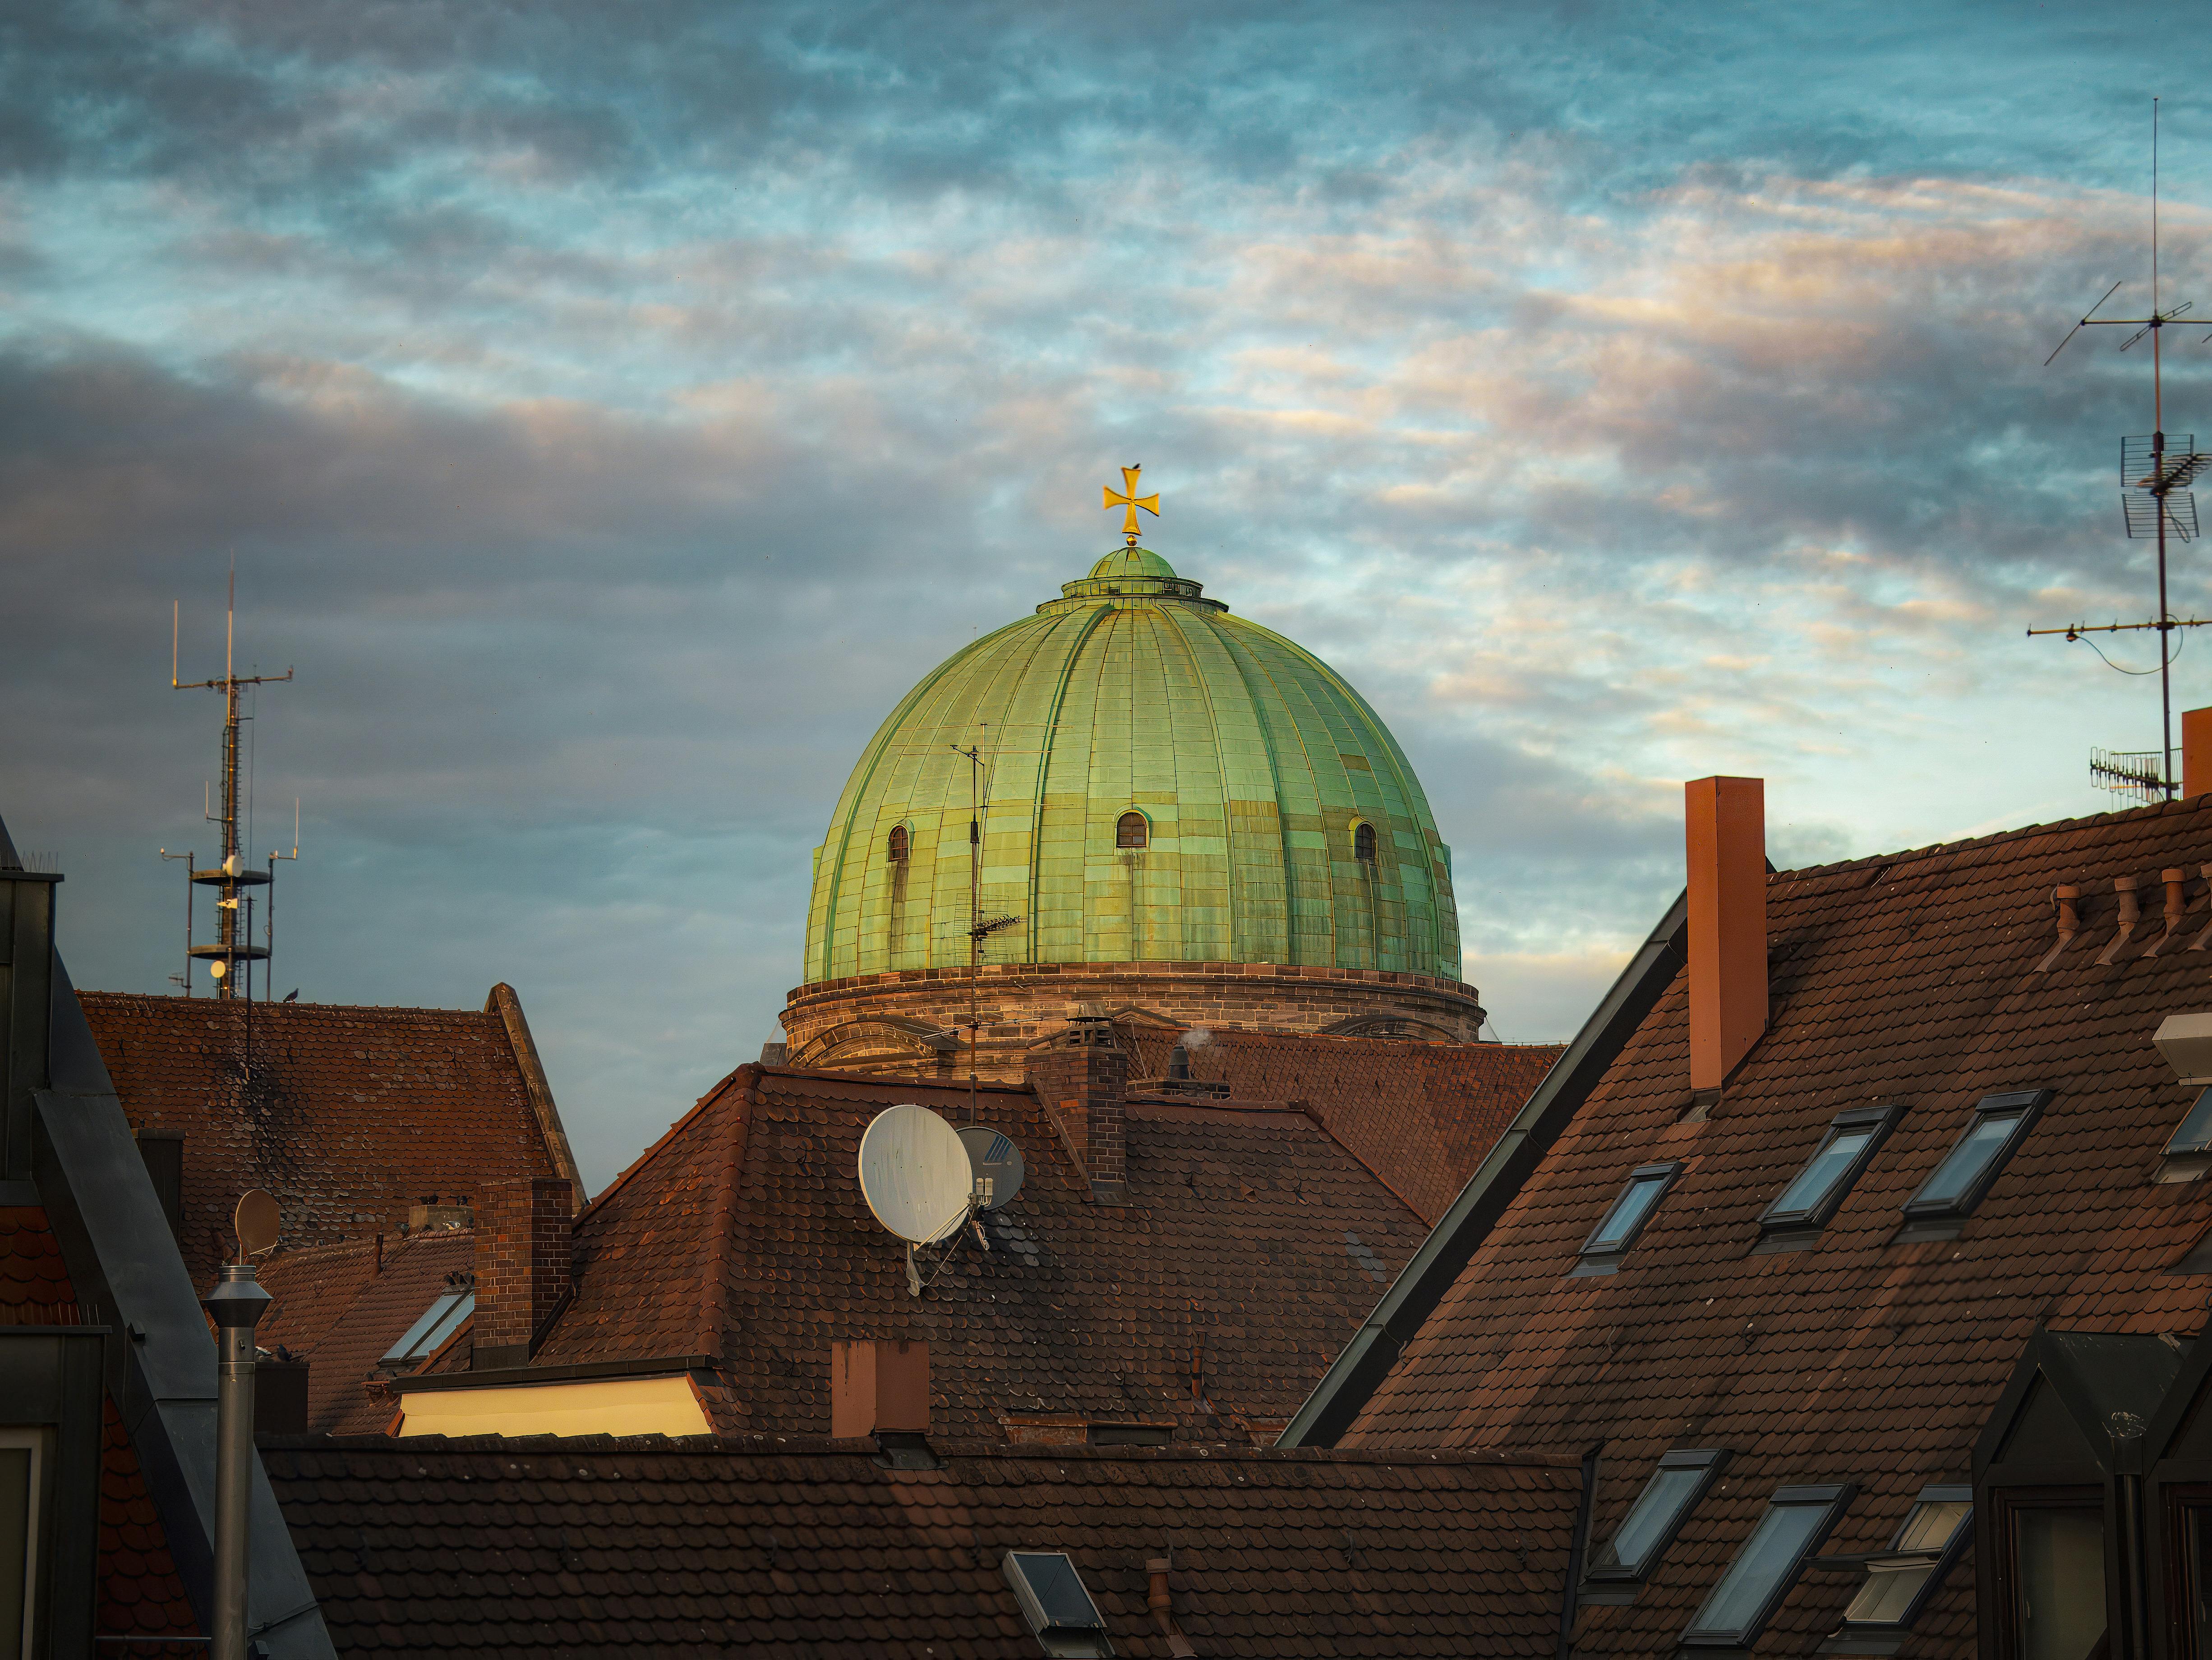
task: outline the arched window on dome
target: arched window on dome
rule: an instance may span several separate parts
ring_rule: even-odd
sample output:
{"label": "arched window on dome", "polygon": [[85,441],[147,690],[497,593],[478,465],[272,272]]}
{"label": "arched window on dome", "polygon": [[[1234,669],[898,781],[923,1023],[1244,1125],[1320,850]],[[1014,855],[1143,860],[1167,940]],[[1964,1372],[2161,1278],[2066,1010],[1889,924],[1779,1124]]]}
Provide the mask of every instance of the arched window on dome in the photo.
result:
{"label": "arched window on dome", "polygon": [[1141,849],[1147,847],[1149,841],[1149,824],[1144,815],[1135,810],[1122,813],[1118,820],[1116,831],[1117,847],[1121,849]]}
{"label": "arched window on dome", "polygon": [[1376,832],[1372,824],[1363,822],[1355,825],[1353,836],[1353,848],[1356,859],[1362,862],[1371,864],[1377,860],[1377,844]]}
{"label": "arched window on dome", "polygon": [[901,824],[892,827],[887,839],[887,857],[891,863],[901,864],[908,860],[909,850],[909,835],[907,826]]}

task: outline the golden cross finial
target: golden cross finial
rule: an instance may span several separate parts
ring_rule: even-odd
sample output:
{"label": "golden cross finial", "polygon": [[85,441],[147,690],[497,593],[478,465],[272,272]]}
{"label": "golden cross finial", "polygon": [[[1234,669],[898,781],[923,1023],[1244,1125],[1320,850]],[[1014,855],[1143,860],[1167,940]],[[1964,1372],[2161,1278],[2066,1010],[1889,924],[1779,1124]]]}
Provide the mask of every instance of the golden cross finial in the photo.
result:
{"label": "golden cross finial", "polygon": [[1124,491],[1117,494],[1109,486],[1103,487],[1103,511],[1118,505],[1126,508],[1123,532],[1127,546],[1135,547],[1139,538],[1139,522],[1136,511],[1140,508],[1157,517],[1159,514],[1158,494],[1140,497],[1136,494],[1142,465],[1123,466]]}

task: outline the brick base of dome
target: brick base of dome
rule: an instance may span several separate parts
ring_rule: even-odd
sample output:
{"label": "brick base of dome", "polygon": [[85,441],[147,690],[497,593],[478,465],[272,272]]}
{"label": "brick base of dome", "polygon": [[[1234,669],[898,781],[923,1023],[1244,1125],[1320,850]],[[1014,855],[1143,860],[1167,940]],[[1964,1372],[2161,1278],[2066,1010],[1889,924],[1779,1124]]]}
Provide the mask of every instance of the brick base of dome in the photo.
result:
{"label": "brick base of dome", "polygon": [[[1291,965],[1160,962],[1157,963],[985,965],[972,994],[981,1018],[975,1069],[982,1079],[1019,1083],[1030,1047],[1060,1031],[1079,1004],[1107,1016],[1154,1017],[1184,1026],[1475,1042],[1485,1018],[1475,987],[1422,975]],[[790,991],[781,1018],[791,1065],[939,1082],[965,1079],[972,990],[964,969],[890,972],[807,984]]]}

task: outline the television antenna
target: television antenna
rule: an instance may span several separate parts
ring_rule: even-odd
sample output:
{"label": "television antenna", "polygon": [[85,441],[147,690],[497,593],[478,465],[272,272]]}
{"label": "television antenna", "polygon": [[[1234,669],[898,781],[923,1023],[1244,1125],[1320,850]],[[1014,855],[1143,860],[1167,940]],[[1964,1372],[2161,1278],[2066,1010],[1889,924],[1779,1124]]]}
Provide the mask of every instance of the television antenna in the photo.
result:
{"label": "television antenna", "polygon": [[983,832],[988,808],[987,769],[978,745],[954,746],[953,751],[969,760],[971,786],[971,814],[969,827],[970,860],[970,921],[968,927],[970,1000],[969,1018],[969,1118],[971,1122],[977,1117],[980,967],[982,942],[993,934],[1018,924],[1021,919],[1010,914],[983,917],[981,904],[981,873],[984,840]]}
{"label": "television antenna", "polygon": [[918,1104],[902,1104],[887,1108],[872,1120],[862,1134],[858,1158],[858,1178],[865,1201],[880,1225],[903,1242],[909,1293],[919,1297],[923,1287],[915,1260],[915,1249],[939,1242],[960,1231],[975,1213],[976,1180],[969,1151],[959,1133],[937,1114]]}
{"label": "television antenna", "polygon": [[[2175,630],[2206,626],[2209,619],[2175,619],[2168,604],[2168,538],[2185,543],[2195,540],[2200,530],[2191,485],[2212,463],[2212,455],[2196,449],[2194,435],[2168,435],[2164,429],[2162,393],[2162,330],[2189,314],[2194,302],[2163,307],[2159,263],[2159,100],[2154,97],[2151,210],[2152,306],[2147,317],[2100,317],[2095,314],[2123,284],[2116,282],[2045,360],[2046,368],[2083,328],[2126,325],[2134,331],[2120,345],[2124,352],[2148,336],[2153,348],[2154,431],[2122,439],[2120,481],[2125,530],[2130,539],[2155,539],[2159,612],[2155,620],[2027,629],[2028,636],[2062,635],[2069,644],[2096,634],[2155,630],[2159,637],[2162,742],[2159,751],[2094,752],[2091,765],[2092,780],[2107,789],[2149,800],[2171,800],[2179,787],[2173,775],[2171,674]],[[2145,763],[2156,759],[2154,775]]]}
{"label": "television antenna", "polygon": [[[172,690],[209,689],[224,694],[227,711],[222,749],[222,808],[219,816],[210,803],[203,807],[206,819],[221,826],[221,854],[216,866],[194,870],[186,858],[188,884],[217,888],[216,942],[207,945],[187,943],[186,958],[207,960],[218,999],[252,998],[252,964],[270,956],[270,946],[252,942],[252,889],[270,885],[276,854],[272,853],[268,873],[247,869],[240,848],[240,736],[242,718],[240,695],[241,687],[290,681],[294,674],[238,676],[234,666],[235,559],[229,572],[226,619],[226,661],[223,677],[183,684],[179,677],[179,634],[181,605],[173,602]],[[191,927],[191,897],[188,891],[188,936]],[[295,802],[295,844],[291,857],[297,858]]]}

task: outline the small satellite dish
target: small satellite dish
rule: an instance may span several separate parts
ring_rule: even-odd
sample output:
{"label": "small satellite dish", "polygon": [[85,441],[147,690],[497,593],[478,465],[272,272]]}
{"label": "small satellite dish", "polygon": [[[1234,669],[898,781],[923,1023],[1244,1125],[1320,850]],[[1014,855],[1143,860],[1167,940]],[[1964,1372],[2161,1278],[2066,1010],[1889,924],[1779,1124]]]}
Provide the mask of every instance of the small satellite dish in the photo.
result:
{"label": "small satellite dish", "polygon": [[970,1159],[975,1202],[983,1212],[1003,1208],[1018,1195],[1025,1175],[1025,1164],[1017,1146],[1000,1131],[981,1124],[962,1127],[957,1132]]}
{"label": "small satellite dish", "polygon": [[277,1201],[265,1190],[254,1188],[241,1196],[234,1212],[234,1227],[242,1257],[247,1260],[272,1250],[277,1243],[281,1219]]}
{"label": "small satellite dish", "polygon": [[861,1138],[858,1161],[860,1185],[870,1209],[883,1227],[910,1244],[927,1244],[950,1235],[967,1219],[974,1177],[966,1146],[952,1127],[936,1114],[918,1104],[900,1104],[886,1109],[872,1122]]}

